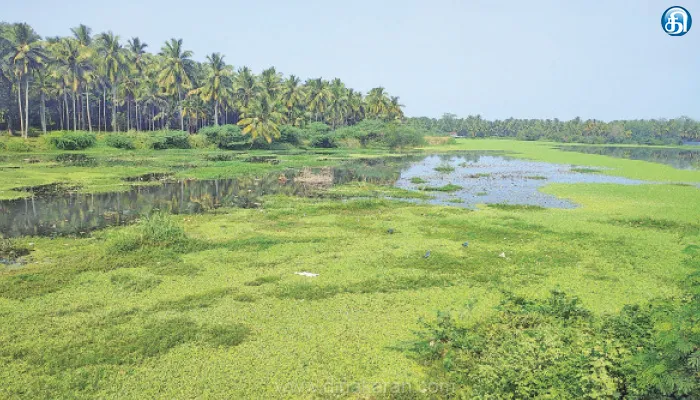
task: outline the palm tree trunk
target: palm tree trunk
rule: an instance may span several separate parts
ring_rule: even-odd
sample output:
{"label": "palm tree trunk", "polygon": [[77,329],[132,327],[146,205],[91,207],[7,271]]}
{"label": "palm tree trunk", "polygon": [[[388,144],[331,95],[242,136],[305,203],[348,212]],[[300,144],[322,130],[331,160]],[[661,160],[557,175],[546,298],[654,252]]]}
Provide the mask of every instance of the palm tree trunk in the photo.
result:
{"label": "palm tree trunk", "polygon": [[64,130],[64,118],[63,105],[61,101],[59,96],[58,109],[60,117],[60,124],[61,130]]}
{"label": "palm tree trunk", "polygon": [[136,122],[136,130],[139,131],[140,131],[140,125],[139,112],[138,101],[135,101]]}
{"label": "palm tree trunk", "polygon": [[177,86],[178,92],[178,104],[180,117],[181,125],[181,130],[184,131],[184,119],[181,101],[181,92],[180,85]]}
{"label": "palm tree trunk", "polygon": [[77,131],[78,126],[77,123],[77,112],[76,97],[76,93],[74,92],[72,96],[73,98],[73,125],[74,131]]}
{"label": "palm tree trunk", "polygon": [[128,101],[128,97],[129,96],[125,95],[125,101],[127,108],[127,131],[130,131],[131,129],[131,117],[130,110],[131,112],[130,102]]}
{"label": "palm tree trunk", "polygon": [[17,88],[18,99],[19,115],[21,134],[22,137],[24,137],[24,120],[22,116],[23,115],[22,104],[21,94],[22,80],[22,76],[20,72],[18,79],[20,79],[19,80]]}
{"label": "palm tree trunk", "polygon": [[113,132],[117,132],[118,128],[116,112],[117,90],[116,82],[113,82],[112,87],[112,126]]}
{"label": "palm tree trunk", "polygon": [[89,95],[89,91],[86,90],[86,104],[87,120],[89,131],[92,132],[91,116],[90,112]]}
{"label": "palm tree trunk", "polygon": [[106,109],[107,105],[106,96],[106,88],[107,87],[103,86],[103,115],[104,127],[104,131],[107,132],[107,122]]}
{"label": "palm tree trunk", "polygon": [[215,117],[214,115],[215,121],[215,126],[218,126],[219,124],[219,119],[218,114],[219,116],[218,107],[218,101],[215,101]]}
{"label": "palm tree trunk", "polygon": [[68,103],[66,90],[64,90],[63,95],[64,99],[64,103],[65,117],[66,125],[65,129],[70,131],[70,127],[69,108]]}
{"label": "palm tree trunk", "polygon": [[101,132],[101,101],[98,96],[98,133]]}
{"label": "palm tree trunk", "polygon": [[28,95],[29,83],[29,79],[25,77],[25,129],[25,133],[24,137],[28,139],[29,119],[29,100]]}
{"label": "palm tree trunk", "polygon": [[42,89],[40,97],[41,101],[40,109],[41,113],[41,121],[42,129],[44,136],[47,132],[46,123],[46,111],[45,94]]}

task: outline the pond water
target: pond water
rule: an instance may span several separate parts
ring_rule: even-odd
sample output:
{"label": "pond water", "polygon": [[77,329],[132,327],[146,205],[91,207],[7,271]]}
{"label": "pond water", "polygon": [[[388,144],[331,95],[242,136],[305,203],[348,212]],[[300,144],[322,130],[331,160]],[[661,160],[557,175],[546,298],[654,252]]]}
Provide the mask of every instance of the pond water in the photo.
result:
{"label": "pond water", "polygon": [[[576,204],[564,199],[542,193],[537,189],[551,183],[593,183],[640,184],[645,182],[590,172],[594,169],[586,169],[586,172],[577,172],[572,166],[530,161],[484,154],[473,154],[457,156],[430,156],[418,162],[413,163],[403,171],[396,183],[397,187],[412,190],[424,190],[456,185],[451,191],[429,191],[435,197],[427,202],[435,204],[446,204],[472,208],[481,203],[493,204],[498,203],[514,204],[558,208],[575,208]],[[416,183],[415,178],[420,178],[426,182]]]}
{"label": "pond water", "polygon": [[[32,192],[32,197],[0,202],[0,234],[6,237],[29,235],[51,236],[73,234],[80,235],[102,227],[127,224],[153,211],[164,211],[181,214],[196,213],[223,207],[259,207],[263,196],[269,194],[283,194],[297,196],[314,196],[333,185],[359,181],[383,185],[391,185],[410,190],[424,190],[451,184],[461,187],[451,192],[429,191],[433,198],[425,202],[473,208],[480,203],[504,203],[566,208],[576,207],[572,202],[541,193],[537,189],[549,183],[603,183],[636,184],[641,182],[593,173],[580,173],[572,170],[570,166],[512,159],[495,153],[473,153],[445,156],[416,156],[386,159],[368,159],[342,163],[334,167],[292,170],[256,177],[251,176],[228,179],[204,180],[172,180],[166,175],[134,177],[127,182],[157,181],[147,185],[130,186],[126,191],[96,194],[79,193],[78,188],[56,185],[20,189]],[[425,182],[415,183],[411,178],[420,178]],[[435,171],[441,167],[446,168],[445,172]],[[86,162],[81,159],[70,162]]]}
{"label": "pond water", "polygon": [[[94,194],[80,193],[77,188],[54,185],[19,188],[34,193],[31,197],[0,202],[0,234],[9,237],[28,235],[51,236],[73,234],[83,234],[102,227],[126,224],[154,211],[164,211],[180,214],[196,213],[226,206],[251,208],[260,206],[262,196],[268,194],[282,194],[300,196],[310,196],[331,185],[360,180],[378,184],[390,184],[398,179],[400,168],[408,159],[394,160],[367,160],[351,163],[335,168],[329,168],[292,170],[258,177],[242,177],[231,179],[164,181],[148,186],[132,186],[128,191]],[[127,182],[167,179],[167,175],[153,174],[126,179]]]}
{"label": "pond water", "polygon": [[647,148],[635,147],[605,146],[559,146],[560,150],[602,155],[621,158],[646,161],[665,164],[678,169],[700,169],[700,149],[666,148],[657,148],[651,147]]}

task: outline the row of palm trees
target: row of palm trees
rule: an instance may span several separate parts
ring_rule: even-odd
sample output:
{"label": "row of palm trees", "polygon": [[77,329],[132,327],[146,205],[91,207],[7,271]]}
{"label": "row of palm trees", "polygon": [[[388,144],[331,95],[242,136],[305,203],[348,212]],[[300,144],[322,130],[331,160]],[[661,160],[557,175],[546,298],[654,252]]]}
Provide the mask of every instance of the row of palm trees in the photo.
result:
{"label": "row of palm trees", "polygon": [[[185,49],[182,39],[169,39],[157,54],[148,53],[146,44],[136,36],[123,44],[119,37],[110,32],[93,35],[89,27],[82,25],[71,29],[72,36],[42,38],[26,23],[0,24],[0,91],[4,91],[8,100],[0,102],[0,120],[4,114],[9,129],[13,128],[9,118],[16,110],[22,136],[27,137],[32,124],[39,125],[44,133],[49,129],[103,131],[168,129],[175,124],[182,130],[193,131],[206,124],[240,123],[247,132],[259,133],[266,137],[280,124],[286,123],[301,126],[310,122],[324,122],[334,127],[354,124],[365,118],[399,120],[404,117],[398,97],[390,97],[383,87],[371,89],[367,95],[349,88],[340,80],[309,79],[304,82],[296,75],[285,77],[272,66],[256,76],[248,67],[233,68],[220,53],[209,54],[203,63],[193,61],[193,52]],[[16,99],[10,98],[9,93],[15,93]]]}

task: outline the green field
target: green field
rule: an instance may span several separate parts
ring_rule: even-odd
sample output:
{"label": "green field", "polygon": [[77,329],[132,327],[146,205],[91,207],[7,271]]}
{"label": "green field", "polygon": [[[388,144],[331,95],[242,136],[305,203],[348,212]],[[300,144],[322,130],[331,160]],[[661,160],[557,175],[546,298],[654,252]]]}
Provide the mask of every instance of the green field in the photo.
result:
{"label": "green field", "polygon": [[[700,170],[678,170],[666,165],[556,150],[550,143],[484,139],[427,147],[416,151],[439,154],[469,150],[499,150],[520,158],[604,169],[602,173],[653,182],[649,185],[549,184],[542,191],[580,204],[577,209],[549,209],[534,207],[481,207],[477,210],[419,204],[395,199],[426,196],[429,192],[404,193],[394,188],[355,184],[334,187],[321,197],[266,196],[260,209],[221,208],[204,214],[155,216],[128,227],[103,229],[85,237],[26,237],[13,240],[12,247],[31,249],[26,266],[0,271],[0,398],[437,398],[461,392],[467,398],[494,387],[541,398],[577,398],[573,391],[537,391],[537,373],[528,383],[496,382],[498,367],[464,379],[472,351],[449,342],[465,330],[479,333],[486,321],[497,319],[508,296],[544,302],[554,290],[576,298],[595,322],[551,323],[578,337],[605,324],[596,320],[618,315],[628,305],[665,304],[671,317],[680,316],[693,288],[688,286],[700,269]],[[208,178],[260,174],[307,166],[333,166],[341,160],[388,156],[388,150],[350,150],[279,152],[280,164],[243,162],[244,158],[267,151],[233,153],[231,161],[212,161],[221,151],[202,149],[127,152],[100,146],[80,153],[96,158],[93,166],[67,166],[53,160],[59,152],[8,154],[0,162],[0,200],[27,196],[11,188],[58,183],[80,186],[86,192],[105,192],[129,188],[122,178],[153,172],[173,173],[176,178]],[[599,350],[601,355],[584,386],[589,397],[611,398],[620,393],[622,372],[614,365],[636,365],[621,348]],[[659,362],[661,370],[640,374],[633,388],[661,396],[665,386],[677,395],[696,382],[671,367],[675,360]],[[696,319],[669,322],[660,318],[644,336],[676,331],[690,348],[681,351],[692,371],[700,330]],[[419,344],[431,338],[423,323],[433,326],[439,313],[449,313],[456,328],[442,329],[445,350],[426,357]],[[517,363],[517,350],[482,343],[480,356]],[[549,375],[556,366],[535,363],[527,367]],[[485,390],[472,383],[478,377],[494,379]],[[548,349],[567,349],[574,345],[543,342]],[[663,374],[679,378],[672,383],[653,381]],[[506,326],[527,336],[527,325]],[[547,376],[549,386],[567,378]],[[559,360],[569,356],[559,354],[542,360]],[[313,272],[317,277],[299,276],[295,272]],[[697,386],[688,389],[690,398],[700,390]],[[580,347],[587,350],[589,335]]]}

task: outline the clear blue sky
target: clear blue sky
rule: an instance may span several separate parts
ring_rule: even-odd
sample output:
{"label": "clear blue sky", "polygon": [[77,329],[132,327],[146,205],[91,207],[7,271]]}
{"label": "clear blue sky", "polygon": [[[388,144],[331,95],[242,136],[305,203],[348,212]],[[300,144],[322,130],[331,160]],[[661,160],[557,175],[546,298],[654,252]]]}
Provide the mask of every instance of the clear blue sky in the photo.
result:
{"label": "clear blue sky", "polygon": [[[561,1],[377,0],[332,1],[324,0],[209,0],[203,1],[155,0],[99,2],[92,0],[27,0],[3,0],[0,19],[7,22],[28,21],[42,36],[67,35],[70,27],[83,23],[93,28],[93,33],[111,30],[124,39],[137,35],[156,53],[168,37],[184,38],[185,47],[194,51],[197,60],[203,60],[206,54],[217,51],[226,55],[226,61],[237,67],[247,64],[257,72],[272,65],[287,75],[292,73],[302,77],[341,78],[348,86],[364,91],[381,84],[392,94],[400,96],[408,116],[440,116],[444,111],[460,115],[479,114],[486,118],[586,118],[611,119],[689,116],[700,120],[700,1],[681,0],[677,3],[664,0]],[[671,5],[685,6],[695,18],[695,25],[684,37],[670,37],[661,30],[660,15]]]}

